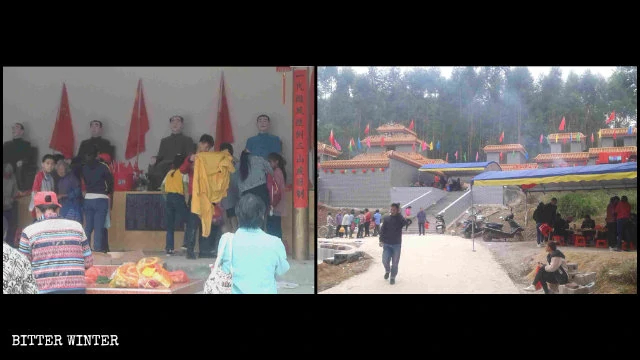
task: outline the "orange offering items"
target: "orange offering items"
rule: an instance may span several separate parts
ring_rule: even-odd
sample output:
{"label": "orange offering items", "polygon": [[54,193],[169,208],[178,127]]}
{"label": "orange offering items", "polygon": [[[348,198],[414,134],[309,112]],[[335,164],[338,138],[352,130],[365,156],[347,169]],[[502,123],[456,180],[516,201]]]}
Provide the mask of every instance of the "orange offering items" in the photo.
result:
{"label": "orange offering items", "polygon": [[162,267],[159,263],[156,263],[151,265],[145,266],[140,273],[140,276],[138,282],[138,286],[142,288],[156,288],[162,286],[168,288],[172,286],[172,280],[170,276],[168,271]]}
{"label": "orange offering items", "polygon": [[97,279],[100,274],[100,271],[95,267],[91,267],[85,271],[85,279],[87,284],[91,284],[96,282]]}
{"label": "orange offering items", "polygon": [[171,277],[173,283],[188,283],[189,279],[186,273],[182,270],[176,270],[178,271],[169,272],[169,276]]}
{"label": "orange offering items", "polygon": [[139,275],[135,263],[126,263],[117,268],[114,277],[109,284],[110,287],[115,288],[137,288],[138,286]]}

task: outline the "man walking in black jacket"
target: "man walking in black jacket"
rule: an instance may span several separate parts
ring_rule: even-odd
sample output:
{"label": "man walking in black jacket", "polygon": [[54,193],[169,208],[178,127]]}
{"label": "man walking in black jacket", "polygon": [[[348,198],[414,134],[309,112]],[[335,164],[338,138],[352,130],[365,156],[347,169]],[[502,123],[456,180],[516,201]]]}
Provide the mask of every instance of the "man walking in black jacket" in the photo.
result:
{"label": "man walking in black jacket", "polygon": [[398,272],[398,264],[400,259],[402,236],[402,229],[407,223],[405,219],[400,213],[400,203],[392,203],[390,210],[390,215],[384,216],[380,232],[379,245],[383,248],[382,261],[385,268],[385,272],[384,279],[389,279],[390,275],[390,283],[391,285],[395,284],[395,279]]}
{"label": "man walking in black jacket", "polygon": [[93,147],[90,152],[86,154],[86,163],[82,168],[82,175],[86,188],[86,193],[84,197],[85,233],[91,244],[91,234],[94,233],[94,239],[92,248],[94,252],[107,252],[109,247],[107,241],[104,237],[104,228],[109,206],[109,196],[112,192],[114,182],[113,177],[107,164],[98,160],[98,151],[97,147]]}

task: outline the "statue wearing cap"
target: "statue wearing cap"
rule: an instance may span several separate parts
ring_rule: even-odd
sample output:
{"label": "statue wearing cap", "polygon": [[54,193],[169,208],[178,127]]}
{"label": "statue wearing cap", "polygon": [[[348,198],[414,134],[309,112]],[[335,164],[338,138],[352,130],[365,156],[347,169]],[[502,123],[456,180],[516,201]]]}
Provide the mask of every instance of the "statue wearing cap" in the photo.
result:
{"label": "statue wearing cap", "polygon": [[32,187],[33,181],[38,170],[37,152],[36,148],[32,146],[30,142],[23,140],[25,130],[23,124],[19,123],[15,123],[12,128],[12,140],[8,141],[3,144],[3,163],[8,163],[12,165],[15,174],[18,187],[20,191],[28,190]]}
{"label": "statue wearing cap", "polygon": [[87,154],[90,153],[94,146],[97,147],[99,153],[105,154],[109,155],[110,159],[114,160],[115,147],[111,145],[110,141],[102,138],[103,125],[101,121],[97,120],[92,120],[90,123],[90,128],[91,138],[86,140],[82,141],[77,155],[80,159],[84,159]]}
{"label": "statue wearing cap", "polygon": [[160,145],[157,155],[151,159],[148,172],[149,176],[149,190],[157,190],[160,186],[162,181],[171,168],[172,162],[177,154],[191,154],[195,152],[195,144],[192,138],[181,133],[184,127],[184,120],[182,116],[175,115],[170,118],[170,123],[171,135],[162,139]]}

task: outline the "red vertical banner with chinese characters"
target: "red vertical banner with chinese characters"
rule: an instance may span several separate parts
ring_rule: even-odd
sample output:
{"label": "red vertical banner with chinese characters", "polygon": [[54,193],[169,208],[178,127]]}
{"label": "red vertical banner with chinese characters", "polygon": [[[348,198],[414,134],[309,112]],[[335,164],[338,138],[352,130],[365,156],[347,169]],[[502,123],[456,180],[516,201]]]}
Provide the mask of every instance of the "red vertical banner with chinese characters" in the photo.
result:
{"label": "red vertical banner with chinese characters", "polygon": [[308,71],[304,68],[293,72],[293,154],[293,170],[294,174],[293,179],[293,204],[294,208],[308,208],[308,171],[309,131],[312,131],[309,127],[308,112]]}

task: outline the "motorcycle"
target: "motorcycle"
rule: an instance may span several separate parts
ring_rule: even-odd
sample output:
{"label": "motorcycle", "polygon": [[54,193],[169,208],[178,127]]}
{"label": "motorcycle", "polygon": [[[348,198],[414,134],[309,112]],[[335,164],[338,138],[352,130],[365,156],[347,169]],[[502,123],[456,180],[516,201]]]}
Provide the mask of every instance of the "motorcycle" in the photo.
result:
{"label": "motorcycle", "polygon": [[444,215],[440,214],[439,214],[435,216],[436,220],[436,233],[443,234],[445,234],[444,233],[446,229],[444,217]]}
{"label": "motorcycle", "polygon": [[484,221],[484,217],[477,212],[475,208],[470,209],[465,212],[470,215],[468,219],[463,222],[463,227],[462,231],[465,238],[471,238],[472,233],[474,237],[478,235],[483,233],[484,230],[483,225]]}
{"label": "motorcycle", "polygon": [[510,227],[510,231],[503,231],[503,224],[493,223],[489,223],[485,224],[483,235],[483,240],[487,242],[491,241],[494,239],[502,239],[506,240],[515,238],[517,242],[518,241],[523,241],[524,239],[522,233],[525,229],[517,223],[514,219],[513,209],[511,207],[511,214],[505,217],[500,217],[500,219],[509,223]]}

